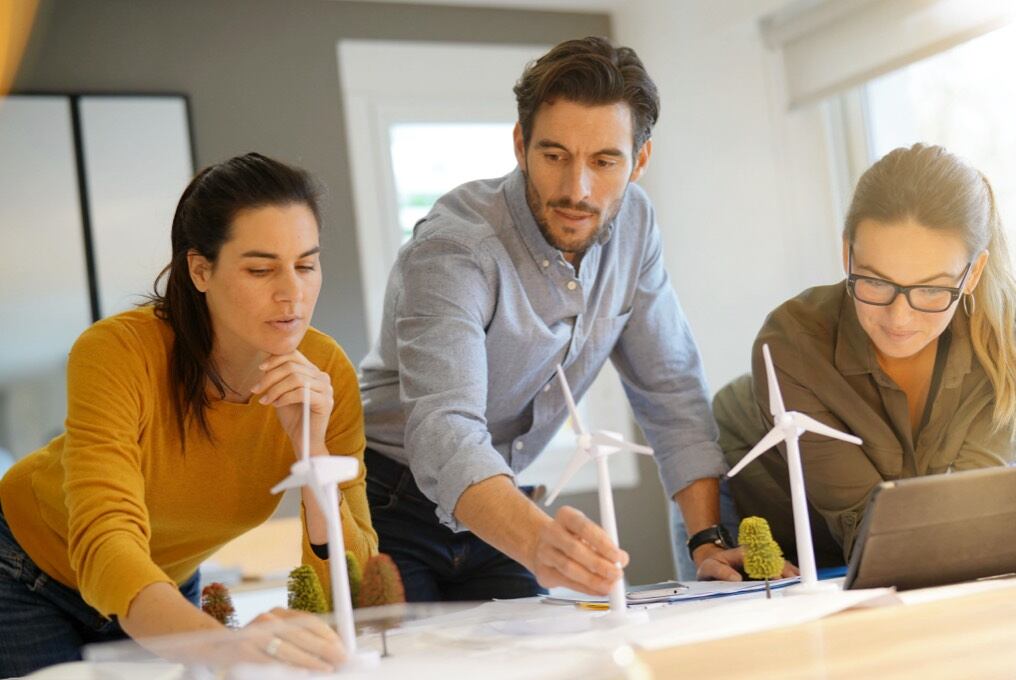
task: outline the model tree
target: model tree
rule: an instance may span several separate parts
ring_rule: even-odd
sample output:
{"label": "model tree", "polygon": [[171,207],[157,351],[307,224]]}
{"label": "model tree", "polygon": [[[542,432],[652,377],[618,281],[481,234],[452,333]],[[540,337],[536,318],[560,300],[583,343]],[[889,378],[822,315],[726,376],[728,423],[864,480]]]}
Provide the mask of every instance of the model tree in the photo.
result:
{"label": "model tree", "polygon": [[237,626],[235,611],[228,588],[220,582],[214,582],[202,588],[201,599],[201,607],[203,611],[227,627],[233,628]]}
{"label": "model tree", "polygon": [[390,556],[382,553],[369,558],[363,570],[362,580],[355,606],[362,607],[378,606],[405,602],[405,593],[399,570]]}
{"label": "model tree", "polygon": [[363,573],[360,563],[351,551],[346,552],[347,569],[351,599],[355,608],[362,583]]}
{"label": "model tree", "polygon": [[743,547],[744,557],[744,568],[750,578],[765,581],[767,599],[771,598],[770,579],[778,578],[782,572],[784,560],[781,549],[772,536],[770,528],[766,520],[761,517],[746,517],[741,522],[739,529],[738,540]]}
{"label": "model tree", "polygon": [[325,613],[330,610],[321,584],[314,570],[309,565],[303,565],[292,570],[289,575],[288,584],[288,605],[290,609],[303,611],[311,613]]}

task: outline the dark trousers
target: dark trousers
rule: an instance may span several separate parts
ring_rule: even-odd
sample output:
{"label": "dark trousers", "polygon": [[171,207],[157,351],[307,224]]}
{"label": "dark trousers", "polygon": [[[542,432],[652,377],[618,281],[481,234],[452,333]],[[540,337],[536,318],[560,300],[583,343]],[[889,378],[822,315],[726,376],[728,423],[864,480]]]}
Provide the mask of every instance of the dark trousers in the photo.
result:
{"label": "dark trousers", "polygon": [[[84,601],[79,592],[56,581],[39,569],[14,538],[0,508],[0,678],[26,675],[43,667],[82,659],[82,649],[85,645],[120,640],[127,638],[115,618],[106,618]],[[180,589],[182,594],[196,606],[200,606],[200,577],[197,571]]]}
{"label": "dark trousers", "polygon": [[456,533],[440,523],[435,514],[435,504],[426,498],[418,488],[409,468],[369,449],[364,454],[367,473],[367,493],[373,525],[378,534],[380,551],[391,556],[401,573],[408,601],[461,601],[517,598],[534,596],[543,592],[532,573],[470,532]]}

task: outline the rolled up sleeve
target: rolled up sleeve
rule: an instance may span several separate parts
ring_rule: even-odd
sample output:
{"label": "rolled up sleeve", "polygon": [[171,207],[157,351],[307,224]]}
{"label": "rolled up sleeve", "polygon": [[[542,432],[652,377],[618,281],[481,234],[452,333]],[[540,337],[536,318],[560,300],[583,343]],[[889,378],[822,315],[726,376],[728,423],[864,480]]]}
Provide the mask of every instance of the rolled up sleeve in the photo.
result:
{"label": "rolled up sleeve", "polygon": [[437,516],[442,523],[454,530],[464,530],[453,515],[458,500],[469,486],[498,475],[514,476],[509,465],[493,446],[487,423],[487,362],[485,329],[493,313],[492,278],[484,270],[484,258],[465,246],[447,239],[431,238],[412,244],[403,257],[401,296],[396,305],[396,331],[400,376],[401,403],[406,417],[405,445],[409,466],[421,491],[437,505]]}
{"label": "rolled up sleeve", "polygon": [[663,264],[659,229],[654,225],[650,230],[630,317],[611,356],[611,360],[619,372],[637,421],[654,450],[663,487],[669,498],[698,479],[720,477],[727,469],[718,442],[718,430],[712,415],[701,359],[695,341]]}

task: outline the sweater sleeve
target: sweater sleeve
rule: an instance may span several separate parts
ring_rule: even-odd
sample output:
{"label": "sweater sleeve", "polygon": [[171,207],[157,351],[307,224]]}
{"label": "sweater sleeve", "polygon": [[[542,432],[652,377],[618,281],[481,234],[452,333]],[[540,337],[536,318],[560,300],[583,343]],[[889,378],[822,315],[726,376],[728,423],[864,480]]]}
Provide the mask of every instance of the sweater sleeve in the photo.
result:
{"label": "sweater sleeve", "polygon": [[70,353],[67,372],[68,400],[67,435],[64,456],[64,494],[68,512],[68,556],[83,599],[102,614],[124,617],[137,593],[152,583],[175,583],[152,561],[149,544],[151,533],[145,498],[144,464],[139,443],[147,400],[153,399],[145,385],[146,366],[139,348],[132,346],[128,333],[110,323],[93,326],[78,339]]}
{"label": "sweater sleeve", "polygon": [[[347,356],[337,346],[333,360],[321,368],[330,374],[333,386],[335,403],[326,435],[326,442],[331,455],[355,456],[360,463],[358,477],[340,484],[340,512],[345,550],[353,553],[361,565],[378,552],[378,538],[372,526],[366,494],[366,472],[363,461],[366,442],[364,433],[362,407],[356,373]],[[330,598],[330,581],[327,560],[322,560],[315,555],[309,542],[304,509],[300,507],[303,527],[302,552],[302,563],[314,568],[327,594]]]}

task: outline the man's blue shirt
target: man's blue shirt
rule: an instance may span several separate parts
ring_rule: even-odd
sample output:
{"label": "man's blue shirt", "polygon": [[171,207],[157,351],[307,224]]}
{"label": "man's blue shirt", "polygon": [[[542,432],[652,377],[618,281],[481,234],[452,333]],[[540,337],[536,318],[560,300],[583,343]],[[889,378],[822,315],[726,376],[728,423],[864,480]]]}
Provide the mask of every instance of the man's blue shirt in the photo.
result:
{"label": "man's blue shirt", "polygon": [[388,281],[380,339],[360,366],[367,444],[373,450],[409,466],[422,492],[436,503],[439,520],[456,530],[465,529],[451,516],[460,495],[472,484],[502,473],[514,477],[540,453],[568,417],[564,398],[554,368],[561,363],[577,399],[588,389],[608,357],[616,365],[637,420],[654,451],[668,498],[697,479],[722,475],[726,468],[719,448],[698,350],[663,265],[660,234],[648,196],[635,184],[629,184],[617,215],[583,257],[577,272],[542,235],[525,198],[525,178],[518,168],[503,178],[466,183],[443,196],[415,229],[413,238],[401,249]]}

